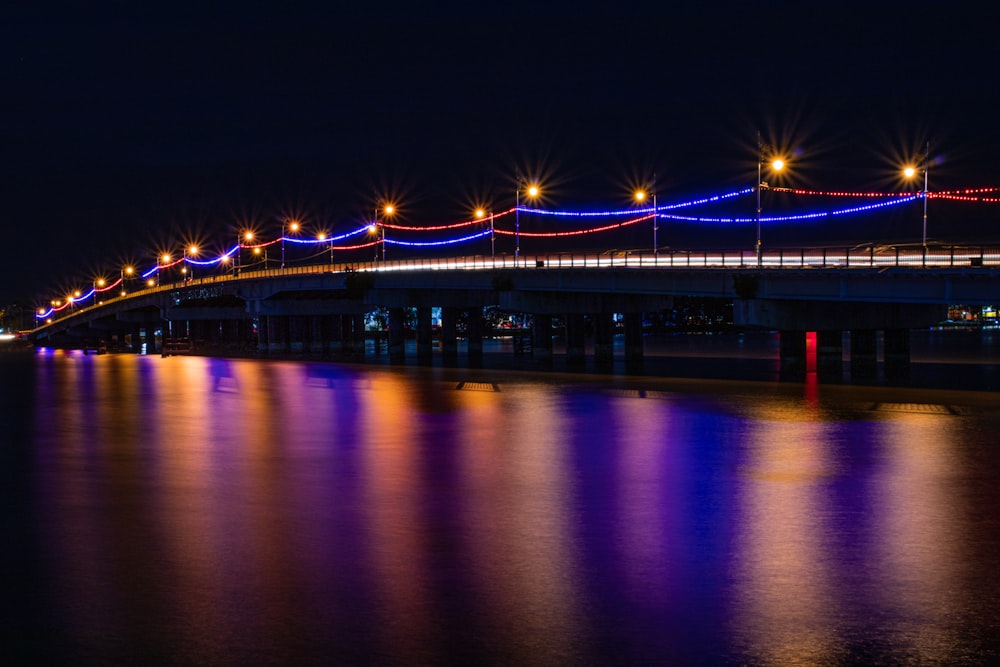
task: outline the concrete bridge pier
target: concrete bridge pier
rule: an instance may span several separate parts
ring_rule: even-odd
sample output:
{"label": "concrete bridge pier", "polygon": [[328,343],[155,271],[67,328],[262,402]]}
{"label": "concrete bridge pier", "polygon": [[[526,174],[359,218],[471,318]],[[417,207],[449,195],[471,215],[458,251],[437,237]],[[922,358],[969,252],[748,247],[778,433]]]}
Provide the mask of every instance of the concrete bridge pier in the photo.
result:
{"label": "concrete bridge pier", "polygon": [[850,372],[853,380],[864,379],[875,379],[877,372],[877,356],[876,333],[875,329],[852,329],[850,333]]}
{"label": "concrete bridge pier", "polygon": [[843,378],[843,333],[839,330],[821,330],[816,333],[816,368],[818,379],[828,382],[841,382]]}
{"label": "concrete bridge pier", "polygon": [[457,337],[457,328],[458,312],[457,308],[451,307],[442,307],[442,314],[441,335],[440,342],[442,359],[442,363],[446,366],[453,366],[457,365],[458,352]]}
{"label": "concrete bridge pier", "polygon": [[883,367],[886,378],[893,379],[907,379],[910,374],[910,329],[886,329],[883,333]]}
{"label": "concrete bridge pier", "polygon": [[614,354],[613,342],[614,328],[613,315],[600,313],[592,316],[593,318],[595,338],[594,347],[594,357],[595,365],[598,369],[607,370],[613,368]]}
{"label": "concrete bridge pier", "polygon": [[141,352],[142,340],[142,327],[136,324],[131,327],[131,352],[137,354]]}
{"label": "concrete bridge pier", "polygon": [[581,314],[570,314],[566,316],[566,363],[568,368],[575,369],[582,369],[586,363],[585,336],[585,317]]}
{"label": "concrete bridge pier", "polygon": [[536,314],[533,315],[532,338],[532,357],[538,364],[546,367],[551,365],[553,356],[552,347],[552,316],[548,314]]}
{"label": "concrete bridge pier", "polygon": [[624,334],[624,345],[625,367],[628,372],[641,372],[644,366],[643,332],[642,334],[643,315],[640,311],[623,314]]}
{"label": "concrete bridge pier", "polygon": [[344,321],[349,325],[350,333],[347,339],[351,342],[352,350],[352,357],[359,359],[364,359],[366,351],[365,313],[358,313],[351,316],[345,316]]}
{"label": "concrete bridge pier", "polygon": [[801,380],[805,378],[807,366],[806,361],[807,346],[806,341],[806,332],[801,330],[783,330],[778,333],[780,337],[779,368],[780,380]]}
{"label": "concrete bridge pier", "polygon": [[473,368],[481,368],[483,365],[483,334],[484,328],[482,308],[476,308],[468,311],[468,320],[466,336],[467,338],[467,347],[468,365]]}
{"label": "concrete bridge pier", "polygon": [[405,363],[405,312],[403,307],[393,307],[388,309],[388,352],[390,363]]}
{"label": "concrete bridge pier", "polygon": [[421,365],[432,365],[433,351],[432,311],[430,306],[418,306],[416,309],[417,320],[416,325],[416,349],[417,363]]}

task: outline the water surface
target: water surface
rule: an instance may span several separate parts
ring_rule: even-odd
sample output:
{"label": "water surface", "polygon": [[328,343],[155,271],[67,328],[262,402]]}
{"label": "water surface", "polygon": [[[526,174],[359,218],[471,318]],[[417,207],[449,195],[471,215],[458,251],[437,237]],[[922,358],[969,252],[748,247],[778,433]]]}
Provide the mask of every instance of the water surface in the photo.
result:
{"label": "water surface", "polygon": [[320,363],[48,353],[0,357],[0,413],[3,417],[4,644],[24,662],[98,663],[625,664],[816,664],[879,663],[983,664],[1000,658],[1000,451],[997,444],[1000,403],[994,393],[751,382],[679,380],[453,369],[365,367]]}

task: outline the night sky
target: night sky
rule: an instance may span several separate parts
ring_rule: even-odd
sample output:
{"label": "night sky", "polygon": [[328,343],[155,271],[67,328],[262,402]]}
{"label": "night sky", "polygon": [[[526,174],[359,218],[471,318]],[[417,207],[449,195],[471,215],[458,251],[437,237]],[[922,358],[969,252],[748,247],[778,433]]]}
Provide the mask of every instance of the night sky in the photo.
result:
{"label": "night sky", "polygon": [[[263,235],[277,235],[280,216],[297,216],[316,228],[344,231],[369,218],[377,197],[398,199],[404,223],[431,224],[467,219],[473,200],[492,201],[495,210],[513,206],[515,173],[541,177],[546,185],[546,204],[566,208],[623,204],[631,186],[656,174],[661,203],[695,193],[715,193],[753,184],[756,173],[755,133],[795,154],[794,185],[826,189],[900,189],[899,164],[931,141],[931,189],[1000,185],[1000,56],[997,9],[978,9],[971,3],[896,3],[872,10],[863,3],[661,3],[596,6],[456,3],[419,11],[377,2],[378,12],[353,8],[315,12],[275,4],[275,9],[153,10],[117,2],[63,9],[52,3],[0,8],[2,221],[6,244],[0,271],[0,302],[38,302],[130,261],[151,266],[156,248],[196,237],[208,248],[231,244],[240,226],[253,223]],[[987,213],[940,207],[930,219],[967,239],[999,243],[998,205]],[[898,222],[831,232],[827,241],[879,241],[899,237]],[[717,230],[686,230],[683,242],[706,243]],[[752,236],[733,235],[731,245],[751,247]]]}

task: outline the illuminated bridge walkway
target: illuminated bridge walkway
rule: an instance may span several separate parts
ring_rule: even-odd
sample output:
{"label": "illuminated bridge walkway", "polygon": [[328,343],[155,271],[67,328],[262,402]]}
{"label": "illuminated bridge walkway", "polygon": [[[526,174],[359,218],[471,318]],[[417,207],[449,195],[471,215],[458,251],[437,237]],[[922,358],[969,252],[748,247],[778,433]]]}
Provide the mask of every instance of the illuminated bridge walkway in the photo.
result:
{"label": "illuminated bridge walkway", "polygon": [[[366,314],[381,309],[387,316],[387,351],[392,361],[405,361],[406,313],[415,311],[416,360],[427,364],[434,354],[433,337],[440,339],[440,354],[445,361],[455,361],[459,328],[467,342],[469,364],[481,363],[483,336],[489,333],[482,314],[485,307],[529,315],[533,330],[531,354],[542,363],[552,359],[552,317],[559,317],[565,324],[567,366],[584,364],[586,331],[592,332],[594,361],[598,366],[612,363],[615,320],[623,322],[626,366],[642,367],[642,315],[671,309],[677,297],[732,299],[736,325],[781,331],[781,365],[793,376],[804,367],[806,331],[817,331],[818,371],[841,367],[843,332],[850,332],[851,373],[860,376],[875,372],[876,332],[883,332],[885,374],[905,374],[909,367],[909,331],[943,321],[948,304],[985,305],[1000,302],[1000,247],[961,247],[776,249],[764,252],[759,261],[753,251],[614,252],[520,256],[475,256],[311,265],[195,276],[159,275],[160,285],[133,290],[126,281],[124,294],[80,308],[68,308],[42,322],[29,335],[37,346],[95,349],[105,344],[167,352],[191,349],[205,353],[326,354],[355,358],[365,354]],[[441,308],[440,332],[433,333],[432,308]]]}

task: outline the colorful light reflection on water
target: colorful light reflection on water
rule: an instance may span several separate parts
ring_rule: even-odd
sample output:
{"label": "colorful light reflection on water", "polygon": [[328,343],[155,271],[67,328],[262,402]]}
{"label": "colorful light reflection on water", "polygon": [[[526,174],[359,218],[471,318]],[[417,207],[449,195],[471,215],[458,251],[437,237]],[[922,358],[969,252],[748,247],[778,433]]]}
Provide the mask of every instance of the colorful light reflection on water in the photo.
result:
{"label": "colorful light reflection on water", "polygon": [[5,523],[15,537],[2,562],[14,575],[9,602],[23,611],[6,629],[27,657],[78,662],[368,662],[409,664],[471,661],[513,664],[987,662],[1000,651],[1000,524],[1000,452],[994,443],[1000,403],[993,394],[727,382],[676,381],[433,369],[358,368],[331,364],[57,354],[2,367],[21,389],[0,394],[11,434],[4,464],[17,478],[5,493]]}

